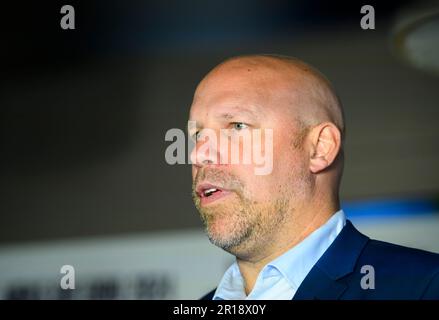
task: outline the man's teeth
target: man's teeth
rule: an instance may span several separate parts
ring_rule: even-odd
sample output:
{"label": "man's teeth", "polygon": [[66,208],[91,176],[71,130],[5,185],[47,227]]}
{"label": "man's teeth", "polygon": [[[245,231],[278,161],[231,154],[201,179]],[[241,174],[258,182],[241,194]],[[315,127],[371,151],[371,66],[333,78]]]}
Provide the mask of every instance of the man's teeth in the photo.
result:
{"label": "man's teeth", "polygon": [[209,196],[215,192],[219,190],[215,188],[211,188],[204,191],[204,196],[208,197]]}

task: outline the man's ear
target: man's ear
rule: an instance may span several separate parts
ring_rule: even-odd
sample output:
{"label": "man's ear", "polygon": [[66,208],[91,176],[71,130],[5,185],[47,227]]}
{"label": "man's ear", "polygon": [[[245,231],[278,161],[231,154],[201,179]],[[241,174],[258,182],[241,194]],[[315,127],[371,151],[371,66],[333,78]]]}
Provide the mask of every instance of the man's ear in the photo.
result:
{"label": "man's ear", "polygon": [[310,169],[312,173],[316,173],[320,172],[330,166],[334,161],[340,151],[341,143],[341,135],[340,131],[334,124],[329,122],[325,122],[313,128],[310,135],[311,139],[310,158]]}

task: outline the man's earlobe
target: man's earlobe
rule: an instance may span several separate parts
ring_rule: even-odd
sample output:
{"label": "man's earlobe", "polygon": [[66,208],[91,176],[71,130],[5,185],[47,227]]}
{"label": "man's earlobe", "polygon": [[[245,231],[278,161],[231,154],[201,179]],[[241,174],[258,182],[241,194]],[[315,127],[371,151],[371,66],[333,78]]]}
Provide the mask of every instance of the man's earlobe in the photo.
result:
{"label": "man's earlobe", "polygon": [[332,164],[340,151],[341,141],[341,134],[339,129],[332,123],[326,122],[328,123],[323,123],[316,127],[312,129],[313,131],[311,135],[312,139],[312,145],[310,157],[310,169],[312,173],[317,173],[324,170]]}

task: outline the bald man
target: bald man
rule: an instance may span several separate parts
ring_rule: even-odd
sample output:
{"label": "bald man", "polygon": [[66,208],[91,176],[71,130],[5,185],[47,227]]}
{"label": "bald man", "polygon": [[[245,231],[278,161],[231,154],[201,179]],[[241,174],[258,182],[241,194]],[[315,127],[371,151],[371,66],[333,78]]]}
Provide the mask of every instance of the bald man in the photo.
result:
{"label": "bald man", "polygon": [[[439,299],[439,255],[373,240],[358,232],[346,218],[339,201],[339,189],[343,168],[343,143],[345,127],[342,106],[329,81],[319,72],[308,64],[291,57],[268,55],[250,55],[231,58],[211,70],[197,87],[190,112],[190,121],[196,123],[189,133],[197,141],[191,155],[193,182],[193,200],[200,214],[210,241],[236,257],[236,262],[229,267],[217,288],[202,298],[216,300],[245,299]],[[263,153],[271,153],[273,165],[268,174],[254,174],[257,163],[253,160],[247,163],[231,161],[231,150],[238,150],[244,154],[255,148],[254,140],[249,149],[244,146],[244,140],[233,137],[258,131]],[[203,135],[206,131],[217,133],[215,137]]]}

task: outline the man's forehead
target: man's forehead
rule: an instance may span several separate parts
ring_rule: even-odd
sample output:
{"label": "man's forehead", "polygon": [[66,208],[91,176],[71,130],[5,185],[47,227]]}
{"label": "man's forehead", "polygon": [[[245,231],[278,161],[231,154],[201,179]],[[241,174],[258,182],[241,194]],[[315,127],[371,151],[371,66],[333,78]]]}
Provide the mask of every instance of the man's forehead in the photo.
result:
{"label": "man's forehead", "polygon": [[193,103],[190,112],[190,119],[193,120],[205,118],[205,117],[229,120],[233,119],[238,116],[242,115],[253,118],[258,119],[266,112],[267,105],[260,99],[253,98],[253,99],[238,93],[230,93],[227,95],[219,95],[215,98],[198,100]]}
{"label": "man's forehead", "polygon": [[191,107],[189,116],[191,120],[196,120],[200,121],[210,119],[232,119],[239,116],[243,116],[247,119],[261,120],[273,113],[279,112],[285,115],[286,109],[291,109],[291,97],[268,90],[257,89],[253,90],[243,90],[225,91],[212,91],[210,95],[205,95],[195,99]]}
{"label": "man's forehead", "polygon": [[248,74],[244,72],[225,72],[223,73],[209,75],[204,79],[202,81],[197,88],[194,96],[194,100],[217,100],[224,97],[232,99],[253,98],[264,93],[272,83],[272,82],[263,81],[259,75],[253,74]]}
{"label": "man's forehead", "polygon": [[190,112],[190,119],[201,120],[207,116],[219,117],[230,112],[230,119],[234,112],[238,111],[238,107],[249,110],[263,117],[269,113],[278,111],[284,115],[288,112],[296,112],[294,106],[300,102],[301,88],[304,82],[300,71],[291,65],[268,58],[242,58],[223,63],[212,70],[201,82],[196,90]]}
{"label": "man's forehead", "polygon": [[197,91],[201,93],[212,86],[220,86],[226,88],[236,86],[258,86],[262,85],[269,86],[286,80],[286,77],[293,75],[291,68],[275,68],[263,64],[259,64],[240,62],[227,62],[224,64],[218,66],[208,73],[198,86]]}
{"label": "man's forehead", "polygon": [[283,79],[272,77],[270,78],[245,74],[236,74],[230,75],[226,74],[207,78],[202,81],[195,92],[192,108],[197,109],[201,107],[239,105],[254,105],[256,107],[267,104],[273,95],[280,96],[282,92],[291,92],[291,89],[287,88]]}

